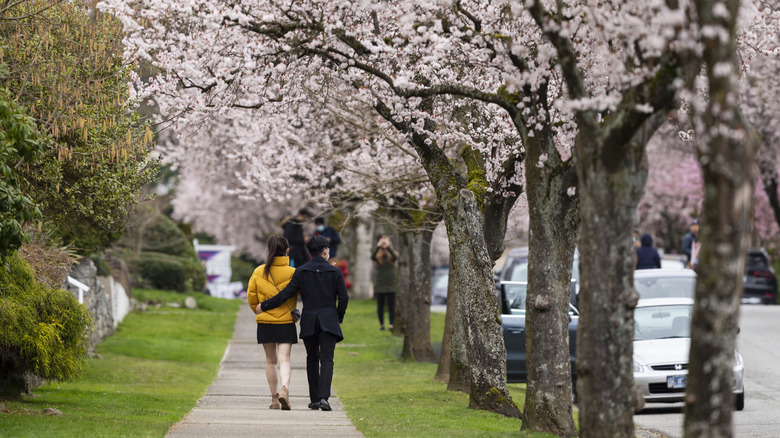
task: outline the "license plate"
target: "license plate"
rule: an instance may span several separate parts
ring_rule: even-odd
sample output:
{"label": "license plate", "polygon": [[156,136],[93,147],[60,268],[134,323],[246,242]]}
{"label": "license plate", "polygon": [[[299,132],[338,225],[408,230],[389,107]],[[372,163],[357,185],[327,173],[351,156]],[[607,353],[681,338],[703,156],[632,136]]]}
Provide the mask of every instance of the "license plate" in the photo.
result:
{"label": "license plate", "polygon": [[681,389],[686,387],[687,375],[674,375],[672,376],[667,376],[667,388]]}

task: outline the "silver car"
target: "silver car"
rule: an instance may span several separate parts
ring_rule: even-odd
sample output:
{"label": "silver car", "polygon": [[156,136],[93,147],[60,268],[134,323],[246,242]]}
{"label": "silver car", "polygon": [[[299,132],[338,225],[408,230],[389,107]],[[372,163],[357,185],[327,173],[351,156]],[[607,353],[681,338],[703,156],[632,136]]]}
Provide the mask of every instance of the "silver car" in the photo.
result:
{"label": "silver car", "polygon": [[[690,346],[690,323],[693,305],[693,300],[689,298],[650,298],[640,300],[635,310],[635,321],[633,367],[634,378],[646,403],[672,403],[684,401],[688,370],[688,362]],[[734,355],[734,382],[733,391],[736,395],[736,409],[741,411],[744,407],[743,361],[740,354],[735,350]]]}

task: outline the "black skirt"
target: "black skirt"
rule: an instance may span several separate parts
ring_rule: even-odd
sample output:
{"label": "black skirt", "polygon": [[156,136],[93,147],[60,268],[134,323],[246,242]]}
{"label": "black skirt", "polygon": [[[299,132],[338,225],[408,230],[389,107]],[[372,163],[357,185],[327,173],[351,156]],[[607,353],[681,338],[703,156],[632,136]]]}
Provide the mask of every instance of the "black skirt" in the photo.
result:
{"label": "black skirt", "polygon": [[269,343],[289,343],[293,344],[297,343],[297,331],[295,323],[279,324],[273,324],[257,323],[257,338],[258,344]]}

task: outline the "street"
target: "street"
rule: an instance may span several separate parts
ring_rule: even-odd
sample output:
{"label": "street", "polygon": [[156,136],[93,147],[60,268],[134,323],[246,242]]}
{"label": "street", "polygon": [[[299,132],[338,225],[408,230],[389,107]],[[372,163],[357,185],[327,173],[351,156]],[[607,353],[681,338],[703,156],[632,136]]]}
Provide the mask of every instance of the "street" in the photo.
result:
{"label": "street", "polygon": [[[738,349],[743,357],[745,365],[745,409],[740,412],[734,412],[733,419],[736,437],[777,437],[780,431],[780,365],[780,306],[742,305],[740,317],[741,332],[737,338]],[[634,417],[636,427],[658,431],[672,437],[681,437],[683,420],[682,403],[677,404],[651,404]]]}

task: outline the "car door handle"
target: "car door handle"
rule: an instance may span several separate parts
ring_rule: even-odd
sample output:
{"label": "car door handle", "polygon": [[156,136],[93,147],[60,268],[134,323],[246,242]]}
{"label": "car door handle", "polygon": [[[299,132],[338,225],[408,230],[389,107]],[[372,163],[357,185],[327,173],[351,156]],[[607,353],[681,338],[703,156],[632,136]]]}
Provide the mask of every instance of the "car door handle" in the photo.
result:
{"label": "car door handle", "polygon": [[512,334],[519,334],[524,332],[524,329],[522,328],[511,328],[507,329],[507,331]]}

